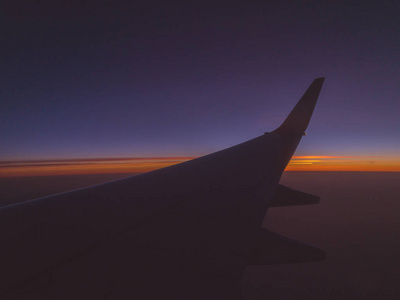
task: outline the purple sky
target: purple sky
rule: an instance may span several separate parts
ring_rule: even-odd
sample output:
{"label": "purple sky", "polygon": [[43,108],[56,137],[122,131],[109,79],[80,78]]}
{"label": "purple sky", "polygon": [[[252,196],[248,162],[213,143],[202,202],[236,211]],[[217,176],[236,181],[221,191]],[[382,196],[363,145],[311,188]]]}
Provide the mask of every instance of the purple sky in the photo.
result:
{"label": "purple sky", "polygon": [[130,4],[64,4],[16,4],[1,4],[1,59],[0,160],[105,157],[163,156],[200,155],[228,147],[277,128],[315,77],[327,77],[307,135],[298,148],[297,155],[399,156],[400,150],[400,37],[400,1],[330,1],[327,5],[319,1],[270,1],[266,4],[221,5],[211,4],[172,4],[152,2],[141,6]]}

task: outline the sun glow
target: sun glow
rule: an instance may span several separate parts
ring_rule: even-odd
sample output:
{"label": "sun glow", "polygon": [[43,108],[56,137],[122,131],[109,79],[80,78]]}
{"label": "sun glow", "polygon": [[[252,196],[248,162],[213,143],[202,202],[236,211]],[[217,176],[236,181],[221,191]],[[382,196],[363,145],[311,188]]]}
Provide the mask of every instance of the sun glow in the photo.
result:
{"label": "sun glow", "polygon": [[156,157],[154,158],[136,158],[106,159],[88,159],[66,160],[53,160],[31,161],[0,162],[0,177],[13,177],[36,176],[63,175],[86,174],[100,174],[123,173],[143,173],[169,166],[192,159],[192,157]]}
{"label": "sun glow", "polygon": [[400,172],[400,158],[396,157],[362,156],[293,156],[286,169],[286,171],[373,171]]}

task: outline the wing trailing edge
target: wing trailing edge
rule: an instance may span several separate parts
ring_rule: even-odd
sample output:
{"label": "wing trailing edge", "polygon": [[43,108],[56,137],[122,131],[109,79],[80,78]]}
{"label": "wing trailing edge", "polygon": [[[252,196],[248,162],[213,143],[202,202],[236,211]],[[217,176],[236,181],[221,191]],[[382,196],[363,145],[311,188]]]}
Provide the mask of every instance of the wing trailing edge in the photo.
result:
{"label": "wing trailing edge", "polygon": [[317,196],[290,188],[283,185],[279,184],[275,192],[274,198],[272,203],[270,207],[275,207],[290,206],[301,205],[316,204],[320,202],[320,198]]}
{"label": "wing trailing edge", "polygon": [[253,248],[248,260],[249,265],[266,265],[292,263],[323,261],[326,257],[326,253],[323,249],[286,237],[279,235],[264,228],[260,228],[259,236]]}

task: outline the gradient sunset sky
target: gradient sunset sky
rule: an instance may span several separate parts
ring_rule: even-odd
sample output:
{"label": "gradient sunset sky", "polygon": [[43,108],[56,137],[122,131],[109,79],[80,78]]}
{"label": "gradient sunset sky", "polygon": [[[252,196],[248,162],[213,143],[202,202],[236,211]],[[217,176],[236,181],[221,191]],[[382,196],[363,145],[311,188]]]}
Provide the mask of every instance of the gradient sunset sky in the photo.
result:
{"label": "gradient sunset sky", "polygon": [[[324,76],[326,80],[307,132],[296,153],[298,166],[328,166],[333,170],[338,163],[360,165],[360,170],[385,165],[388,170],[400,171],[400,19],[400,1],[267,1],[263,4],[247,1],[242,4],[210,4],[205,1],[160,2],[148,1],[139,5],[131,1],[66,3],[5,1],[0,6],[2,17],[1,63],[0,160],[4,164],[9,161],[105,158],[196,157],[232,146],[277,128],[297,102],[314,78]],[[296,169],[296,157],[290,166]]]}

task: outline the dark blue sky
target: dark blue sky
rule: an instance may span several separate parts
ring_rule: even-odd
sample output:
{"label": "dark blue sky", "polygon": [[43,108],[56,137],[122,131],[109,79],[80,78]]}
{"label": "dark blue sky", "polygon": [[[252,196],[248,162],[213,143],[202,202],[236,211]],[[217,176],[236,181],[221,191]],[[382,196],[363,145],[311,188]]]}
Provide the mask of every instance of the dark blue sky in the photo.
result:
{"label": "dark blue sky", "polygon": [[278,127],[314,78],[324,76],[326,80],[306,137],[299,147],[297,155],[397,156],[400,151],[400,20],[400,1],[328,1],[270,1],[266,4],[229,5],[158,2],[140,5],[129,3],[103,5],[99,2],[74,4],[18,4],[10,2],[0,4],[1,18],[1,61],[0,160],[70,158],[201,155],[242,142]]}

